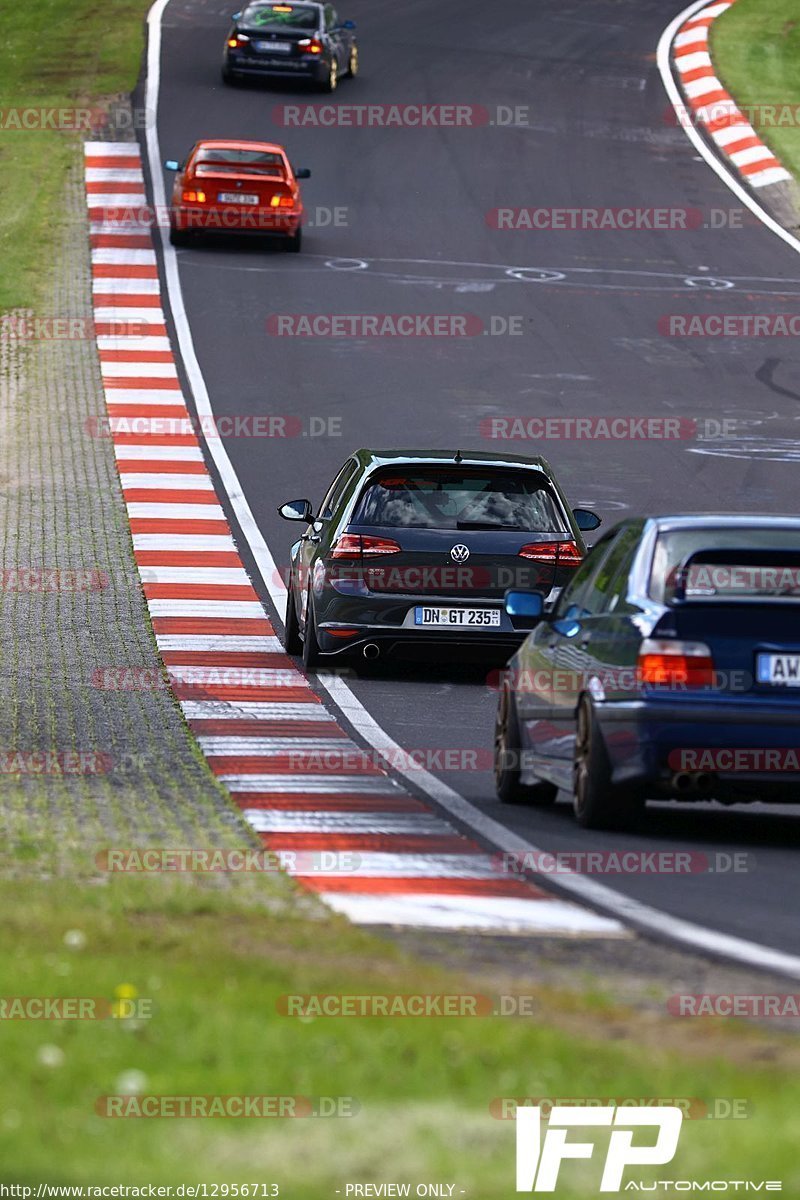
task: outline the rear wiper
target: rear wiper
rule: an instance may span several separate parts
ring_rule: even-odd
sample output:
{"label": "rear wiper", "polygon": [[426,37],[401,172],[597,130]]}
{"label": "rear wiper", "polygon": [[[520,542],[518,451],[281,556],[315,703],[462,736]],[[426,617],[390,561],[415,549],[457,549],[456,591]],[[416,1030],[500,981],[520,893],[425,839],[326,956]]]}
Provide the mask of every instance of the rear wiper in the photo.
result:
{"label": "rear wiper", "polygon": [[506,530],[520,532],[526,532],[523,528],[517,525],[497,523],[493,522],[469,521],[462,521],[460,520],[455,523],[458,530],[467,530],[471,529],[478,530]]}

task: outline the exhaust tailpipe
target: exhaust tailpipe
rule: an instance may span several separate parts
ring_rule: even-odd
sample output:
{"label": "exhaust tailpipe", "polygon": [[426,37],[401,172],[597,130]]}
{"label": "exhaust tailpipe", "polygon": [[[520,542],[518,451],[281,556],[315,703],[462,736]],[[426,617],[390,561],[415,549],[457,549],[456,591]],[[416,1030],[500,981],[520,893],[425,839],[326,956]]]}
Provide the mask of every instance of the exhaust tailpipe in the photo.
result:
{"label": "exhaust tailpipe", "polygon": [[362,654],[365,659],[373,661],[379,658],[381,652],[379,646],[374,643],[369,643],[364,646]]}

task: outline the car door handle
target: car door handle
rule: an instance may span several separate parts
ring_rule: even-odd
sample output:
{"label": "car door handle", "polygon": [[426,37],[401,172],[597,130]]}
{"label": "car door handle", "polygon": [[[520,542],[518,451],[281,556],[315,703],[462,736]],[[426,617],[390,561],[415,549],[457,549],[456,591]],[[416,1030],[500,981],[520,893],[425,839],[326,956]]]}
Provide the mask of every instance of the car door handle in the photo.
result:
{"label": "car door handle", "polygon": [[303,535],[300,540],[309,542],[318,543],[321,541],[321,535],[312,534],[310,535]]}

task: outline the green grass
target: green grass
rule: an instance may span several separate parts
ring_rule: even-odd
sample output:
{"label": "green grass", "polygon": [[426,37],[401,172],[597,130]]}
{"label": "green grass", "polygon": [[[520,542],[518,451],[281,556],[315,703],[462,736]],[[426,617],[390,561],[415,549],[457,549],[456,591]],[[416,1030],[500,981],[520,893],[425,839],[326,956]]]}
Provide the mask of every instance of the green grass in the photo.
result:
{"label": "green grass", "polygon": [[755,108],[753,124],[789,170],[800,180],[800,11],[797,0],[738,0],[711,27],[711,50],[720,78],[741,107],[776,105],[793,109],[783,125],[758,119],[759,107]]}
{"label": "green grass", "polygon": [[[513,1191],[514,1124],[491,1117],[488,1104],[497,1096],[746,1098],[753,1107],[750,1120],[686,1121],[675,1169],[681,1177],[782,1177],[789,1195],[800,1187],[793,1121],[800,1098],[797,1052],[787,1037],[771,1039],[718,1022],[710,1025],[638,1017],[605,1004],[534,990],[537,1017],[422,1019],[291,1019],[277,1014],[277,999],[288,992],[488,993],[487,985],[412,962],[397,949],[335,918],[316,921],[267,911],[253,903],[252,889],[213,889],[172,879],[116,877],[109,885],[80,890],[64,882],[30,882],[24,886],[0,881],[0,996],[113,996],[120,985],[156,1002],[149,1021],[0,1022],[0,1178],[25,1183],[143,1183],[276,1181],[284,1195],[323,1200],[346,1182],[450,1180],[482,1200],[506,1200]],[[94,1113],[96,1097],[120,1092],[120,1077],[140,1071],[143,1094],[352,1096],[361,1108],[356,1117],[297,1119],[112,1119]],[[568,1200],[597,1190],[593,1164],[567,1167],[560,1194]],[[81,945],[71,946],[64,935],[77,929]]]}
{"label": "green grass", "polygon": [[62,131],[7,128],[17,112],[46,109],[70,110],[92,108],[102,98],[130,91],[136,81],[143,43],[143,22],[149,5],[145,0],[39,0],[35,4],[11,3],[0,5],[0,45],[3,49],[0,82],[0,250],[3,267],[0,277],[0,312],[17,307],[37,308],[42,299],[46,272],[60,223],[65,219],[59,202],[67,172],[74,160],[78,134]]}

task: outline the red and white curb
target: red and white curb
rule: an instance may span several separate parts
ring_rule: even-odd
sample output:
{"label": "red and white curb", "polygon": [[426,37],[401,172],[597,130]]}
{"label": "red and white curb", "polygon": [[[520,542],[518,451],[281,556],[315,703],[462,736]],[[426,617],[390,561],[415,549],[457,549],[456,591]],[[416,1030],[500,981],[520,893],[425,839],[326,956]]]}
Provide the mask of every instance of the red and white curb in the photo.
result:
{"label": "red and white curb", "polygon": [[720,152],[744,178],[750,186],[757,189],[770,185],[790,181],[792,177],[750,124],[716,75],[708,44],[710,29],[716,19],[733,5],[736,0],[722,0],[699,10],[679,28],[673,42],[674,64],[689,108],[680,117],[704,128]]}
{"label": "red and white curb", "polygon": [[[214,773],[223,782],[266,848],[281,855],[289,871],[333,908],[357,922],[547,935],[621,936],[622,924],[500,871],[492,855],[403,788],[348,737],[283,650],[240,559],[184,399],[166,329],[138,146],[132,143],[86,143],[85,152],[86,187],[90,221],[94,313],[109,426],[134,543],[134,550],[159,649],[187,720]],[[126,322],[145,322],[148,329],[120,333]]]}

